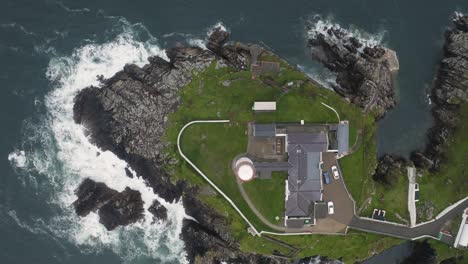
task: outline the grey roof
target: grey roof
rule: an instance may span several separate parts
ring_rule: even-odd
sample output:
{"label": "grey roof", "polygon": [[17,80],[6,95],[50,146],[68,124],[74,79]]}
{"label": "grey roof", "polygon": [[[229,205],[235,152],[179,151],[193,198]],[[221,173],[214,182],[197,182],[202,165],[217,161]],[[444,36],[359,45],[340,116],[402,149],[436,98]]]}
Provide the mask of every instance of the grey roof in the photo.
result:
{"label": "grey roof", "polygon": [[319,168],[321,151],[327,151],[327,146],[326,135],[322,133],[309,134],[301,133],[296,133],[292,134],[288,134],[288,161],[292,166],[288,171],[288,187],[289,193],[286,205],[286,215],[290,217],[306,217],[310,216],[309,206],[314,202],[321,200],[322,183]]}
{"label": "grey roof", "polygon": [[290,163],[288,162],[254,162],[254,166],[257,171],[287,171],[292,167]]}
{"label": "grey roof", "polygon": [[288,142],[291,144],[312,144],[327,143],[326,134],[324,133],[289,133],[288,136]]}
{"label": "grey roof", "polygon": [[304,220],[302,219],[288,219],[286,225],[291,228],[300,228],[304,226]]}
{"label": "grey roof", "polygon": [[342,121],[338,126],[337,132],[338,146],[338,153],[339,155],[345,153],[343,152],[347,152],[349,148],[349,122],[345,121]]}
{"label": "grey roof", "polygon": [[327,204],[322,202],[323,203],[315,203],[314,205],[315,217],[319,219],[322,219],[327,217],[328,213],[328,209]]}
{"label": "grey roof", "polygon": [[253,130],[254,136],[261,137],[272,137],[276,135],[276,125],[274,124],[254,124],[253,126]]}
{"label": "grey roof", "polygon": [[292,133],[288,134],[288,145],[292,146],[293,147],[300,144],[307,152],[323,152],[327,151],[328,145],[327,134],[325,133]]}

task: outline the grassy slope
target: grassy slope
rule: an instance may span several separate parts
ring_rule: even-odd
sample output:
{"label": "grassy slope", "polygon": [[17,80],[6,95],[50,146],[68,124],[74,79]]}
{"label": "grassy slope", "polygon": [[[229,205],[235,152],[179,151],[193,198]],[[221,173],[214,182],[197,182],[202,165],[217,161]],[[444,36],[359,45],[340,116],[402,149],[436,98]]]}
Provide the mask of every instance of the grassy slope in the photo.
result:
{"label": "grassy slope", "polygon": [[[309,83],[281,97],[280,89],[265,85],[259,80],[251,80],[249,72],[235,72],[227,68],[215,70],[214,66],[202,73],[195,73],[193,81],[181,91],[182,105],[170,118],[170,126],[167,132],[167,139],[174,144],[167,152],[177,157],[175,145],[177,135],[181,127],[190,121],[200,119],[231,119],[231,124],[198,124],[188,128],[182,139],[183,149],[187,156],[213,180],[236,204],[259,229],[268,230],[256,218],[240,196],[230,166],[235,155],[246,152],[246,123],[255,119],[250,108],[255,100],[277,100],[279,110],[271,116],[267,116],[265,121],[296,122],[302,119],[312,123],[336,122],[336,115],[319,103],[324,102],[335,107],[343,119],[350,120],[350,134],[355,136],[364,119],[368,132],[363,144],[370,153],[375,153],[375,125],[370,117],[362,118],[360,109],[346,102],[332,91],[326,90]],[[302,249],[300,256],[321,254],[336,258],[343,257],[348,263],[365,258],[372,252],[378,252],[399,242],[399,240],[375,235],[353,232],[347,237],[328,236],[298,236],[281,238]],[[233,235],[238,238],[242,249],[246,251],[270,254],[274,250],[285,253],[286,249],[261,238],[249,236],[246,231],[247,225],[228,203],[218,195],[201,195],[200,199],[225,216],[230,222]],[[366,155],[364,165],[356,169],[351,157],[362,158],[358,153],[349,156],[350,164],[344,165],[347,184],[354,186],[352,193],[362,185],[362,177],[375,166],[375,155]],[[174,179],[184,179],[195,185],[204,186],[208,185],[182,160],[177,166],[167,168],[174,171]],[[274,80],[280,85],[292,80],[306,80],[305,76],[282,62],[283,72]],[[221,84],[223,80],[232,80],[231,86],[225,87]],[[336,251],[336,246],[345,250]],[[262,201],[256,201],[262,208]],[[354,144],[354,139],[349,140]]]}
{"label": "grassy slope", "polygon": [[420,182],[420,201],[431,201],[435,207],[435,214],[437,214],[450,204],[451,204],[467,196],[468,192],[467,188],[468,182],[468,167],[467,163],[468,159],[468,104],[464,104],[460,109],[459,114],[459,125],[456,130],[452,141],[447,146],[447,162],[442,165],[440,172],[434,174],[426,173],[422,178],[418,178],[418,182]]}

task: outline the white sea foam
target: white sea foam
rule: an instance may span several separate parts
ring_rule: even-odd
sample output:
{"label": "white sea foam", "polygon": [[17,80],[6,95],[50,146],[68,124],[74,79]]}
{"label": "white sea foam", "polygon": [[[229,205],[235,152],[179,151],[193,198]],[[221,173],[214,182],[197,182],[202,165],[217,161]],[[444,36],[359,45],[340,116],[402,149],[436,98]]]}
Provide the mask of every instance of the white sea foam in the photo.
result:
{"label": "white sea foam", "polygon": [[[86,251],[112,250],[127,262],[143,257],[155,259],[159,262],[186,262],[183,242],[179,238],[183,220],[186,216],[181,202],[169,203],[157,196],[144,180],[136,175],[132,178],[126,177],[125,168],[129,165],[110,151],[103,151],[90,143],[84,132],[83,127],[73,122],[73,99],[80,90],[91,85],[98,86],[97,75],[111,76],[118,71],[127,63],[134,63],[141,66],[147,63],[147,57],[155,55],[166,56],[163,50],[158,47],[153,39],[143,41],[138,39],[132,27],[125,27],[123,32],[113,40],[103,44],[87,44],[75,50],[71,56],[52,57],[46,73],[54,88],[46,97],[44,104],[48,114],[38,122],[27,122],[25,126],[25,139],[22,145],[29,148],[26,152],[16,151],[11,153],[8,158],[16,167],[25,167],[25,171],[35,172],[46,180],[38,188],[50,194],[49,205],[60,208],[60,213],[45,222],[40,227],[53,233],[58,237],[67,239]],[[82,218],[76,216],[71,205],[76,198],[74,191],[85,177],[104,183],[115,190],[122,191],[127,187],[139,191],[142,195],[145,211],[144,219],[132,225],[118,228],[109,232],[100,224],[98,216],[94,213]],[[168,209],[168,222],[153,222],[153,215],[147,210],[154,200],[157,200]]]}
{"label": "white sea foam", "polygon": [[455,11],[454,13],[454,17],[453,20],[456,20],[464,16],[464,14],[463,13],[459,11]]}
{"label": "white sea foam", "polygon": [[26,166],[27,160],[25,154],[26,153],[22,150],[16,150],[8,155],[8,160],[16,167],[21,168]]}
{"label": "white sea foam", "polygon": [[344,28],[337,23],[333,21],[333,17],[323,18],[319,15],[315,15],[309,22],[310,29],[306,32],[309,38],[315,38],[318,34],[322,34],[328,37],[333,41],[337,41],[335,36],[328,35],[327,30],[331,28],[338,30],[345,35],[344,39],[348,39],[353,37],[359,40],[363,47],[374,47],[382,44],[386,31],[382,30],[375,34],[371,34],[351,24],[348,28]]}
{"label": "white sea foam", "polygon": [[336,82],[336,74],[323,67],[320,67],[320,70],[315,68],[307,67],[306,67],[302,65],[297,65],[297,68],[303,72],[312,79],[319,83],[322,87],[329,89],[333,89],[333,86],[338,85]]}
{"label": "white sea foam", "polygon": [[186,38],[188,43],[189,44],[193,46],[199,47],[203,49],[206,49],[206,45],[209,37],[217,28],[219,28],[224,31],[229,31],[227,27],[221,22],[218,22],[206,28],[206,32],[205,36],[198,37],[196,36],[189,36],[185,35]]}

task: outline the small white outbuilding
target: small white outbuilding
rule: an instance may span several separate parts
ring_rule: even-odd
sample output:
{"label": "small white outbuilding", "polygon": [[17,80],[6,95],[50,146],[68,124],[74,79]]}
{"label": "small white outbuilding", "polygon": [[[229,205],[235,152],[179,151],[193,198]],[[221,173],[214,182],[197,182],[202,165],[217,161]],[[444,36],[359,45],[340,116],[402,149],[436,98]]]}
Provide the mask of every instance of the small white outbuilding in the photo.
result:
{"label": "small white outbuilding", "polygon": [[253,108],[251,108],[255,111],[276,111],[276,102],[273,102],[266,101],[262,102],[254,102]]}
{"label": "small white outbuilding", "polygon": [[465,209],[465,210],[463,214],[462,219],[458,233],[455,240],[454,247],[459,248],[465,248],[465,250],[468,246],[468,218],[467,220],[468,214],[468,209]]}

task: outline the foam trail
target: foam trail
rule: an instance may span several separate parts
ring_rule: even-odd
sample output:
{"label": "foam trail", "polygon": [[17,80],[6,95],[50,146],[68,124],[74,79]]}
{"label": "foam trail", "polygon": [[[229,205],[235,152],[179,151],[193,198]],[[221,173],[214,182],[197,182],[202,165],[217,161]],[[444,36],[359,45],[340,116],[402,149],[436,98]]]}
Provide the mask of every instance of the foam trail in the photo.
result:
{"label": "foam trail", "polygon": [[[145,181],[136,175],[132,178],[126,177],[125,168],[129,165],[110,151],[103,151],[91,143],[85,135],[83,127],[73,122],[73,101],[76,94],[82,89],[91,85],[99,86],[96,76],[101,74],[108,79],[127,63],[134,63],[142,67],[150,56],[159,55],[166,58],[164,51],[157,46],[152,38],[146,41],[137,40],[133,28],[124,23],[124,31],[113,40],[103,44],[88,44],[79,48],[70,56],[54,57],[50,60],[46,77],[53,83],[54,89],[46,96],[44,104],[48,114],[42,118],[39,124],[29,123],[25,126],[26,136],[24,146],[41,145],[25,152],[13,152],[8,157],[11,163],[20,168],[22,164],[24,171],[29,172],[33,170],[46,178],[46,185],[38,188],[46,188],[50,196],[49,204],[60,208],[60,214],[45,222],[35,222],[30,225],[48,230],[57,236],[68,239],[85,251],[95,252],[104,249],[110,249],[120,256],[126,262],[131,262],[137,258],[145,257],[156,260],[160,263],[175,262],[186,263],[186,257],[183,243],[179,237],[186,214],[181,202],[169,203],[157,196],[150,187],[146,186]],[[74,191],[85,177],[99,182],[103,182],[112,189],[123,191],[127,186],[142,193],[145,211],[144,219],[132,225],[121,227],[109,232],[99,222],[99,218],[94,212],[83,218],[76,216],[71,205],[76,198]],[[153,215],[147,210],[154,200],[157,200],[168,209],[168,222],[153,222]]]}

